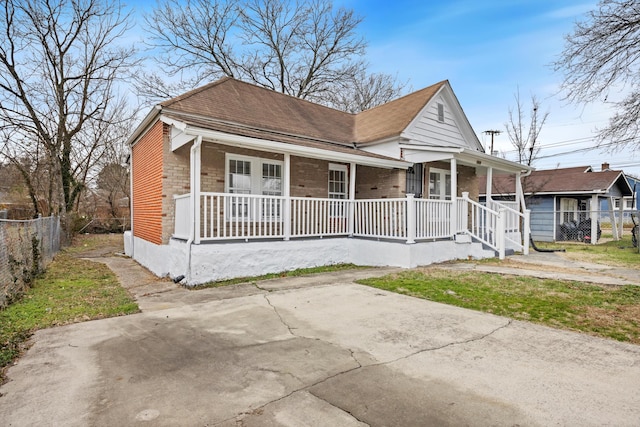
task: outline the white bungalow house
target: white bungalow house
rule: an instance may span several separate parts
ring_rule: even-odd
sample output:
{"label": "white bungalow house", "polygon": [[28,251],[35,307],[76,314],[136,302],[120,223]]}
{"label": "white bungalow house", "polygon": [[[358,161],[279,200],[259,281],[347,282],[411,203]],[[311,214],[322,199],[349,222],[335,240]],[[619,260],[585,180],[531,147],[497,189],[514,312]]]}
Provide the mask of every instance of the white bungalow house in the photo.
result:
{"label": "white bungalow house", "polygon": [[359,114],[346,113],[229,78],[225,78],[162,103],[153,108],[128,140],[131,150],[132,230],[125,233],[125,252],[159,276],[184,277],[188,284],[338,263],[353,263],[361,265],[411,267],[449,260],[503,256],[508,247],[528,253],[528,217],[519,191],[520,204],[483,206],[477,203],[479,175],[510,174],[517,180],[531,168],[485,154],[447,80]]}

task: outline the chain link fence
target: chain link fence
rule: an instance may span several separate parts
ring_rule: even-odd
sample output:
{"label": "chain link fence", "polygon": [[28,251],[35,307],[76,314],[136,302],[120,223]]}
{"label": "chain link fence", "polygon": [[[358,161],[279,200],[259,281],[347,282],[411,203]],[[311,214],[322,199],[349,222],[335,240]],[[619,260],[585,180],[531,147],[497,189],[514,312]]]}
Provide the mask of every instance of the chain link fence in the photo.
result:
{"label": "chain link fence", "polygon": [[34,277],[43,270],[60,248],[61,229],[59,217],[46,217],[32,220],[21,221],[0,219],[0,309],[4,308],[29,287]]}
{"label": "chain link fence", "polygon": [[592,221],[592,215],[597,216],[596,229],[598,233],[597,239],[601,238],[602,234],[608,235],[615,235],[614,226],[616,227],[616,231],[620,231],[620,226],[622,222],[622,233],[627,236],[631,234],[634,226],[638,223],[640,212],[627,210],[621,212],[617,210],[613,212],[606,210],[593,211],[587,210],[542,210],[538,209],[531,212],[531,229],[534,240],[539,241],[576,241],[591,242]]}

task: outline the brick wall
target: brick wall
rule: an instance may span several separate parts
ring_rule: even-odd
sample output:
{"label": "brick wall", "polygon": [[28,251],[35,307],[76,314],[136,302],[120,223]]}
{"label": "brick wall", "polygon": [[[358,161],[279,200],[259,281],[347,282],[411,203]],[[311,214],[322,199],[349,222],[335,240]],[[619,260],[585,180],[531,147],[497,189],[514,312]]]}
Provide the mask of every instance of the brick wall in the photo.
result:
{"label": "brick wall", "polygon": [[384,169],[358,165],[356,172],[356,199],[400,198],[405,197],[406,189],[406,171],[399,169]]}
{"label": "brick wall", "polygon": [[313,197],[324,198],[328,197],[328,180],[329,162],[325,160],[312,159],[299,157],[295,156],[291,156],[291,188],[290,192],[292,197]]}
{"label": "brick wall", "polygon": [[174,196],[186,194],[190,192],[190,149],[192,144],[184,145],[174,152],[171,151],[171,144],[169,135],[170,127],[166,124],[163,141],[164,162],[162,176],[162,243],[167,244],[175,229],[175,203]]}
{"label": "brick wall", "polygon": [[131,164],[132,164],[133,200],[133,232],[135,236],[156,244],[162,244],[162,234],[163,194],[162,190],[163,180],[163,124],[158,122],[133,146]]}

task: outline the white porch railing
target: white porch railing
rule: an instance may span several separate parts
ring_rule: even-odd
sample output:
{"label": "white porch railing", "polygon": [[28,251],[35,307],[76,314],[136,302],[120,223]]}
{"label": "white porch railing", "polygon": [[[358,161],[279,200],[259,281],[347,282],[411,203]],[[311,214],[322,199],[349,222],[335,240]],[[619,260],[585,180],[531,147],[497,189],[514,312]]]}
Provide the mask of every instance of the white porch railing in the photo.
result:
{"label": "white porch railing", "polygon": [[290,202],[291,204],[291,224],[290,237],[310,237],[325,236],[348,235],[349,200],[339,199],[303,198],[296,197],[292,197]]}
{"label": "white porch railing", "polygon": [[443,200],[415,199],[416,207],[416,239],[444,238],[452,236],[454,233],[451,232],[451,213],[452,201]]}
{"label": "white porch railing", "polygon": [[525,255],[528,254],[529,248],[530,218],[530,211],[520,212],[520,206],[518,202],[510,201],[501,201],[489,200],[487,206],[494,211],[498,211],[502,208],[504,212],[505,229],[505,233],[504,237],[508,246],[516,250],[522,251]]}
{"label": "white porch railing", "polygon": [[456,201],[456,221],[451,223],[453,201],[415,199],[409,194],[407,198],[360,200],[328,199],[221,193],[200,193],[200,215],[191,215],[192,205],[190,195],[175,196],[175,230],[174,237],[188,239],[191,235],[192,217],[200,219],[195,225],[195,242],[237,239],[295,238],[333,236],[348,236],[401,240],[412,244],[415,240],[453,238],[457,232],[468,234],[495,250],[503,257],[508,231],[520,230],[521,217],[528,226],[527,217],[510,207],[494,205],[499,210],[491,209],[469,199],[466,193]]}
{"label": "white porch railing", "polygon": [[407,199],[373,199],[371,200],[355,200],[354,204],[355,218],[353,235],[361,237],[397,239],[407,240]]}

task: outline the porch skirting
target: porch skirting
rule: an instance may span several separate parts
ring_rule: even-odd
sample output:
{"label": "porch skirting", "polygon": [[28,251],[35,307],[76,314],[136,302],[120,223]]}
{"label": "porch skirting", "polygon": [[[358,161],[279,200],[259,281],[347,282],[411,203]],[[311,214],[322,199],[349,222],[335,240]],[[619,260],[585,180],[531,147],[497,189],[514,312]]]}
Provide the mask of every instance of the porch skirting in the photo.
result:
{"label": "porch skirting", "polygon": [[304,240],[233,242],[191,245],[190,271],[188,267],[189,259],[189,245],[183,240],[171,239],[168,245],[157,245],[139,238],[132,238],[131,232],[124,232],[125,253],[160,277],[168,276],[172,278],[186,276],[188,285],[196,285],[212,281],[241,277],[248,277],[297,269],[346,263],[351,263],[363,266],[391,266],[409,268],[458,259],[479,259],[495,257],[495,251],[483,249],[480,243],[458,243],[448,240],[411,244],[346,237]]}

